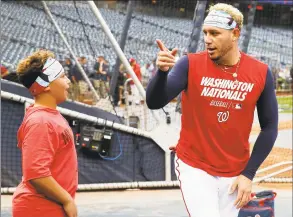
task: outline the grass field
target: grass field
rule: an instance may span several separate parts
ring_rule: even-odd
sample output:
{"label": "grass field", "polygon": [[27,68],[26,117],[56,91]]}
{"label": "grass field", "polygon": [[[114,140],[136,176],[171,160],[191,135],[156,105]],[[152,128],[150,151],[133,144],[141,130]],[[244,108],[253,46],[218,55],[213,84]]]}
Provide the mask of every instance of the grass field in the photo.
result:
{"label": "grass field", "polygon": [[277,99],[279,107],[279,112],[290,113],[292,113],[292,95],[289,95],[285,96],[278,96]]}

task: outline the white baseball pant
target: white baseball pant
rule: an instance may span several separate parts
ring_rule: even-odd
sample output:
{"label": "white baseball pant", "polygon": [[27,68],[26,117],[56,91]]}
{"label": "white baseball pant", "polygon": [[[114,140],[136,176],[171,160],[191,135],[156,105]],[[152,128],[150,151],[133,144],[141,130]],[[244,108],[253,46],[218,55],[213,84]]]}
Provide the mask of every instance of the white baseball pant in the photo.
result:
{"label": "white baseball pant", "polygon": [[180,187],[182,195],[189,217],[238,217],[239,210],[233,205],[237,197],[237,189],[233,194],[229,195],[229,191],[232,184],[236,177],[232,177],[230,178],[213,176],[200,169],[194,168],[186,164],[182,161],[175,155],[175,171],[180,184]]}

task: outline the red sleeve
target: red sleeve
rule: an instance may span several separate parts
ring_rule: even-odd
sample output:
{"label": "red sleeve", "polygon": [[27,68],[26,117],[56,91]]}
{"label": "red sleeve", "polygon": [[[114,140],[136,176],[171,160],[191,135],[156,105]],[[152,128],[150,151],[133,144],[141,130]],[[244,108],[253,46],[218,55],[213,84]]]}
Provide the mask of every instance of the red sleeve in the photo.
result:
{"label": "red sleeve", "polygon": [[22,163],[23,175],[24,181],[30,180],[32,179],[44,177],[51,176],[50,166],[53,160],[57,147],[58,142],[56,139],[58,138],[53,130],[48,124],[43,124],[39,123],[31,125],[25,130],[22,145]]}

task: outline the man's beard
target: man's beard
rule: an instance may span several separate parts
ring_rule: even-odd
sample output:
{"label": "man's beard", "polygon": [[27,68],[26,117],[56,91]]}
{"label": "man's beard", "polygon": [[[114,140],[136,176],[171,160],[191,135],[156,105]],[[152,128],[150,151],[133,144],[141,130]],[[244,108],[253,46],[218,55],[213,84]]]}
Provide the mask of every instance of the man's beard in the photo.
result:
{"label": "man's beard", "polygon": [[217,62],[221,59],[221,58],[220,54],[218,57],[212,58],[210,57],[212,61]]}
{"label": "man's beard", "polygon": [[227,48],[221,49],[223,50],[218,53],[220,53],[217,57],[213,58],[210,57],[212,61],[217,62],[215,63],[221,64],[221,59],[232,49],[233,45],[229,46],[225,47]]}

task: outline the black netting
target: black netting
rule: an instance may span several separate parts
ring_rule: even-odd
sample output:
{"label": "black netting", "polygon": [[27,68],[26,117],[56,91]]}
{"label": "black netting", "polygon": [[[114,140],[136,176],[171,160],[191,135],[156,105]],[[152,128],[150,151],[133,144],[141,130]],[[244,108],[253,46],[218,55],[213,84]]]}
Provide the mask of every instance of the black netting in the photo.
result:
{"label": "black netting", "polygon": [[21,153],[17,146],[17,132],[20,125],[22,121],[24,114],[24,106],[23,104],[10,101],[6,100],[1,100],[1,160],[1,187],[14,187],[18,184],[21,179]]}
{"label": "black netting", "polygon": [[[79,144],[76,148],[78,156],[79,184],[100,183],[126,182],[143,181],[165,181],[165,168],[164,151],[155,143],[151,139],[127,133],[121,131],[113,130],[109,153],[106,157],[112,160],[106,160],[100,157],[98,153],[89,151],[89,149],[83,148]],[[25,109],[24,104],[1,98],[1,136],[1,162],[2,174],[1,187],[16,187],[21,180],[22,173],[21,168],[21,153],[17,146],[17,131],[23,119]],[[112,120],[119,123],[118,119],[105,112],[101,113],[92,109],[71,103],[67,104],[66,103],[61,106],[65,108],[69,107],[74,108],[78,111],[87,114],[105,119]],[[25,93],[24,88],[12,85],[3,81],[2,90],[21,94]],[[90,123],[67,116],[65,117],[71,124],[73,120],[77,120],[80,124],[79,128],[72,126],[74,134],[80,133],[79,129],[86,125],[91,125]],[[118,155],[119,157],[115,159]]]}
{"label": "black netting", "polygon": [[[247,53],[267,63],[272,70],[274,77],[280,113],[292,113],[292,16],[293,6],[291,1],[257,1],[255,14],[251,17],[250,8],[253,6],[250,1],[219,0],[208,0],[206,6],[220,2],[233,4],[244,13],[244,24],[239,43],[241,49],[247,49]],[[133,1],[133,12],[124,51],[126,58],[134,58],[144,69],[148,63],[154,67],[142,76],[142,85],[146,88],[149,80],[156,71],[154,60],[158,51],[155,39],[161,39],[169,49],[179,47],[178,58],[186,52],[189,44],[193,26],[194,9],[198,1],[190,0],[170,0],[164,1],[153,0],[149,1]],[[49,18],[40,2],[26,1],[1,1],[1,64],[8,68],[8,75],[0,73],[2,78],[17,82],[15,74],[15,67],[18,61],[39,48],[44,48],[53,51],[62,63],[67,57],[71,58],[65,45]],[[78,151],[80,170],[80,179],[82,183],[107,182],[142,180],[164,180],[164,160],[163,152],[151,140],[121,132],[115,132],[111,149],[111,157],[119,155],[119,143],[116,135],[120,135],[123,154],[115,161],[105,161],[82,152]],[[77,2],[76,8],[72,1],[47,1],[48,6],[76,55],[86,57],[88,61],[89,74],[94,71],[95,58],[99,55],[104,55],[109,65],[109,77],[116,72],[115,65],[117,56],[109,40],[86,2]],[[151,131],[157,125],[150,111],[144,107],[143,102],[125,105],[125,97],[132,91],[121,91],[126,77],[122,77],[113,98],[109,97],[108,86],[101,86],[97,88],[99,95],[106,95],[97,102],[93,97],[93,93],[85,86],[81,89],[84,94],[76,94],[72,90],[70,97],[75,101],[79,101],[96,106],[89,109],[79,104],[67,102],[62,105],[66,108],[83,113],[126,124],[130,118],[139,120],[138,127],[143,130]],[[1,115],[2,131],[2,151],[1,155],[2,171],[2,186],[14,186],[21,179],[21,158],[20,153],[16,146],[16,133],[23,116],[24,105],[2,99]],[[128,1],[96,1],[100,11],[115,38],[119,42],[124,29],[124,23],[126,18]],[[176,103],[171,102],[164,109],[170,113],[172,124],[178,125],[180,121],[175,111]],[[5,90],[29,97],[29,93],[11,86]],[[201,32],[196,51],[204,50],[203,36]],[[244,41],[249,25],[251,25],[251,33],[246,47]],[[161,109],[158,114],[164,122],[166,115]],[[172,160],[172,179],[175,179]]]}
{"label": "black netting", "polygon": [[[163,181],[165,176],[164,156],[164,152],[155,144],[152,141],[145,138],[128,134],[121,132],[115,131],[113,137],[113,141],[111,145],[110,153],[109,157],[114,158],[120,154],[120,144],[122,148],[122,154],[115,160],[104,160],[96,153],[89,152],[85,149],[79,149],[78,153],[79,173],[79,184],[98,183],[126,182],[143,181]],[[120,140],[118,142],[118,135]]]}

